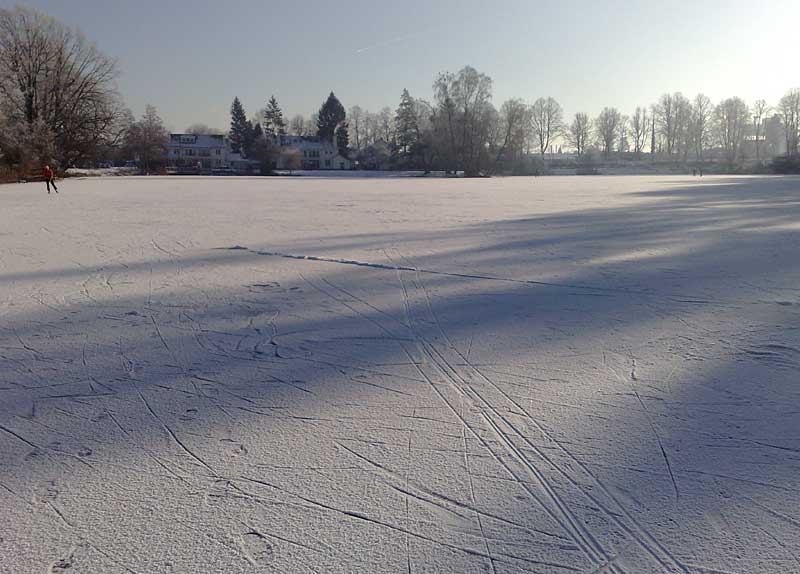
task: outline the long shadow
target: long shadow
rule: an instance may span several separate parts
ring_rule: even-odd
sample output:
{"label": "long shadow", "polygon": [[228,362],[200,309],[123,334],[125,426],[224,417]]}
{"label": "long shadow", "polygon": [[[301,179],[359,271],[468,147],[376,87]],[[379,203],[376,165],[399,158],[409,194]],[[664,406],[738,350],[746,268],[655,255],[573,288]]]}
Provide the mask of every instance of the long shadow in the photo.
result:
{"label": "long shadow", "polygon": [[[328,238],[324,253],[305,253],[305,245],[260,245],[179,259],[186,275],[172,291],[96,294],[84,304],[13,317],[0,327],[0,500],[11,518],[0,531],[6,549],[27,566],[52,558],[30,554],[46,547],[32,540],[53,528],[80,549],[74,560],[156,572],[168,557],[190,548],[198,561],[234,572],[263,567],[333,571],[343,562],[361,568],[395,570],[415,562],[443,570],[664,572],[789,571],[798,564],[797,512],[800,396],[796,384],[800,355],[797,243],[798,182],[789,178],[648,192],[649,201],[630,207],[574,211],[428,233]],[[197,262],[235,278],[237,269],[259,265],[269,279],[199,291],[190,267]],[[173,525],[169,549],[146,552],[146,538],[103,527],[111,519],[134,532],[146,521]],[[174,261],[155,261],[115,270],[139,286],[145,271],[158,277],[173,272]],[[89,277],[101,268],[80,273],[70,269],[4,276],[2,282]],[[347,254],[367,247],[384,255],[375,269]],[[366,556],[345,543],[357,539],[381,550]],[[288,259],[266,253],[328,257],[329,261]],[[192,542],[200,531],[209,542],[206,548]],[[432,254],[416,254],[426,244],[440,247]],[[464,246],[475,234],[492,239]]]}

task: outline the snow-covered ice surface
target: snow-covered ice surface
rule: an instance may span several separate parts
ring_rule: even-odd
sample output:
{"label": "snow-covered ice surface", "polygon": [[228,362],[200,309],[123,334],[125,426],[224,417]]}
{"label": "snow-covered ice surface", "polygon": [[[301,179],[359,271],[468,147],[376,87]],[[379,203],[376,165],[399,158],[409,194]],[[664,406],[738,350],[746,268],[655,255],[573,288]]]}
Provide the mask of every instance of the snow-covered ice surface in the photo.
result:
{"label": "snow-covered ice surface", "polygon": [[33,184],[0,186],[0,572],[55,573],[451,572],[456,573],[800,573],[800,179],[654,176],[456,180],[269,178],[123,178],[64,181],[58,197]]}

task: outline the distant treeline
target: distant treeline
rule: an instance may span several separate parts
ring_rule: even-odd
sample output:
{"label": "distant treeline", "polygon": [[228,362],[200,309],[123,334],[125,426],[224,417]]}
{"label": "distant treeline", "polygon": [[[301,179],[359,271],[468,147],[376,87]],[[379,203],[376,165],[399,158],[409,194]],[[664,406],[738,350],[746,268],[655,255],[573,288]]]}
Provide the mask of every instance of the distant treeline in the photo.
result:
{"label": "distant treeline", "polygon": [[[232,103],[229,139],[233,151],[262,162],[266,172],[279,149],[281,134],[328,139],[360,169],[390,169],[461,172],[468,176],[539,173],[558,165],[573,165],[579,172],[592,173],[596,166],[615,162],[665,164],[691,169],[699,166],[732,172],[771,169],[788,172],[800,169],[800,89],[791,89],[777,102],[756,101],[749,105],[737,96],[715,103],[701,93],[690,99],[679,92],[663,95],[655,103],[639,106],[627,116],[614,107],[605,107],[595,119],[580,111],[568,119],[554,97],[540,97],[531,104],[514,97],[496,108],[492,102],[492,79],[469,66],[455,73],[442,73],[434,80],[431,100],[416,98],[403,89],[397,108],[385,107],[375,114],[354,105],[347,110],[332,92],[311,117],[297,115],[286,121],[274,95],[250,120],[238,98]],[[136,121],[115,87],[117,65],[74,30],[35,10],[17,7],[0,10],[0,171],[26,172],[45,162],[63,169],[108,162],[123,163],[134,158],[143,171],[156,171],[163,167],[168,134],[154,107],[148,106],[143,117]],[[197,134],[215,131],[200,123],[186,130]]]}

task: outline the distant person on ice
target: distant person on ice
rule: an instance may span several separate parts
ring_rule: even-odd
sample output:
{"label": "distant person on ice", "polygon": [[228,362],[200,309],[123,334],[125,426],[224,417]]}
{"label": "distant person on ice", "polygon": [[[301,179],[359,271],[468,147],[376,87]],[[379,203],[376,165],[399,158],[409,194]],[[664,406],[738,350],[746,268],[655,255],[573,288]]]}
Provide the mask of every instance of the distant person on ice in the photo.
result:
{"label": "distant person on ice", "polygon": [[45,165],[43,172],[47,187],[48,194],[50,194],[50,185],[52,184],[54,192],[58,193],[54,178],[54,174],[52,170],[49,165]]}

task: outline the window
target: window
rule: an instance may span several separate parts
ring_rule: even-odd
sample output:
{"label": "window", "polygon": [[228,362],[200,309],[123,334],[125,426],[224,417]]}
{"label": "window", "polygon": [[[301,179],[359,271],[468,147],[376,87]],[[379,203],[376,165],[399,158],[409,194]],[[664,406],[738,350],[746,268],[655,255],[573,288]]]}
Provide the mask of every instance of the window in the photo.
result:
{"label": "window", "polygon": [[326,159],[325,162],[325,167],[331,167],[331,161],[330,159]]}
{"label": "window", "polygon": [[216,150],[216,155],[221,155],[221,149],[216,149],[215,152]]}

